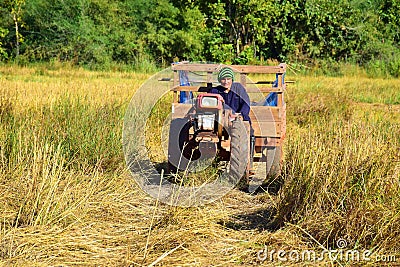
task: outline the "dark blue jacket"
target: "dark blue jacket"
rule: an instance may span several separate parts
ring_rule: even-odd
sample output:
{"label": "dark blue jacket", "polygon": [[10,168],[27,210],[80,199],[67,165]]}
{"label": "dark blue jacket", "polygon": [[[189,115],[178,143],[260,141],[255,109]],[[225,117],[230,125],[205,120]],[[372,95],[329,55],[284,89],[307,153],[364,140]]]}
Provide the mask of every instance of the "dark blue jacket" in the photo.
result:
{"label": "dark blue jacket", "polygon": [[227,106],[235,112],[237,113],[241,113],[245,121],[249,121],[251,124],[249,115],[250,111],[250,101],[249,96],[244,88],[241,84],[237,82],[233,82],[230,91],[227,93],[223,92],[227,89],[222,86],[218,86],[211,89],[209,93],[213,93],[220,94],[223,98],[225,102],[225,106]]}

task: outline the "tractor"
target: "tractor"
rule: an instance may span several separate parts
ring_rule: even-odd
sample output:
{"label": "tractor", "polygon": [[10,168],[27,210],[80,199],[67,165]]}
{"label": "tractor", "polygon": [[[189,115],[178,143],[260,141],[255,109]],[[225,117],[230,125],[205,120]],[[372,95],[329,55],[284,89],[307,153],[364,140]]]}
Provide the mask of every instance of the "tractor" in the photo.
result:
{"label": "tractor", "polygon": [[[168,142],[168,170],[171,175],[183,171],[195,171],[200,170],[214,160],[227,162],[227,171],[230,180],[237,184],[241,180],[242,188],[247,190],[251,183],[259,185],[270,176],[276,176],[280,174],[283,157],[282,145],[285,137],[286,121],[286,107],[283,97],[286,86],[284,79],[286,71],[286,64],[275,66],[260,66],[207,64],[184,62],[172,63],[172,69],[174,74],[172,88],[173,93],[172,114]],[[216,75],[222,67],[230,67],[239,77],[239,81],[245,88],[251,100],[250,111],[251,124],[243,119],[241,114],[232,112],[225,104],[221,94],[208,93],[216,83]],[[273,80],[252,82],[248,77],[249,74],[260,75],[272,75]]]}

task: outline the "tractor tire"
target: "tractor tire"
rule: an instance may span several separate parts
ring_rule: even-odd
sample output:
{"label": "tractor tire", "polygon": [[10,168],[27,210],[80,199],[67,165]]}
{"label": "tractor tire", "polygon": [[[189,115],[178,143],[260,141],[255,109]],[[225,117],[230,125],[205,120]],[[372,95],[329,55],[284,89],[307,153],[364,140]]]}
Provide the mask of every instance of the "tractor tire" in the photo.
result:
{"label": "tractor tire", "polygon": [[184,118],[178,118],[171,121],[169,133],[168,150],[168,173],[175,173],[179,170],[185,170],[189,162],[189,159],[187,155],[185,147],[186,147],[189,141],[189,130],[191,126],[189,121]]}
{"label": "tractor tire", "polygon": [[[244,124],[242,120],[236,119],[238,120],[233,121],[230,133],[231,140],[230,155],[230,170],[229,168],[230,181],[236,184],[239,189],[246,189],[246,185],[248,188],[248,183],[246,175],[246,169],[248,165],[249,149],[249,135]],[[244,185],[240,184],[244,181]],[[242,180],[245,179],[245,181]]]}
{"label": "tractor tire", "polygon": [[267,192],[271,195],[277,195],[283,185],[284,181],[281,175],[282,170],[282,166],[283,154],[282,146],[278,146],[274,147],[265,147],[263,150],[263,155],[265,161],[258,163],[264,166],[259,169],[263,170],[267,172],[260,172],[257,177],[257,181],[259,182],[255,188],[253,186],[252,190],[256,192]]}

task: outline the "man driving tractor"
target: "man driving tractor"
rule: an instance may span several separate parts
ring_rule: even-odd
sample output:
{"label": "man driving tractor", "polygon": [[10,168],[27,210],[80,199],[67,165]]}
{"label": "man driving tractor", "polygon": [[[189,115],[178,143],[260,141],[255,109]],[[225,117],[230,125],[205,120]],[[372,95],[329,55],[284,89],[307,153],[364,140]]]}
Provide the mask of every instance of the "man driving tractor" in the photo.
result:
{"label": "man driving tractor", "polygon": [[243,120],[248,121],[251,123],[249,115],[250,109],[250,98],[242,84],[234,81],[234,73],[232,69],[228,67],[223,67],[220,71],[218,75],[218,81],[222,84],[211,89],[209,93],[215,93],[220,94],[223,98],[225,103],[225,107],[230,109],[236,113],[241,113]]}
{"label": "man driving tractor", "polygon": [[220,94],[224,100],[224,107],[233,111],[233,117],[236,113],[240,113],[244,121],[248,121],[250,124],[250,174],[253,174],[252,158],[254,151],[255,142],[254,131],[251,125],[251,120],[249,115],[250,111],[250,98],[242,84],[238,82],[234,82],[234,73],[232,69],[228,67],[223,67],[220,71],[218,75],[218,81],[222,84],[218,86],[211,89],[208,93],[213,93]]}

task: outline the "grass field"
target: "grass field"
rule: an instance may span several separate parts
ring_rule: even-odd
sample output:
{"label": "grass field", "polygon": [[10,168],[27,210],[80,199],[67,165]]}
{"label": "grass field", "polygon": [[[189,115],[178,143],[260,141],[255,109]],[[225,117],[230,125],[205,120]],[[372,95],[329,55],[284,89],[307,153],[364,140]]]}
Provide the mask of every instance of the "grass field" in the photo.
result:
{"label": "grass field", "polygon": [[[287,110],[287,137],[285,145],[285,163],[282,176],[272,183],[280,191],[253,195],[234,190],[221,199],[207,206],[187,208],[167,206],[146,195],[135,183],[125,165],[121,139],[125,111],[133,94],[150,75],[126,72],[92,72],[60,65],[30,67],[0,66],[0,266],[251,266],[255,265],[276,266],[332,266],[375,265],[400,266],[400,79],[368,78],[361,70],[339,77],[288,74],[296,83],[290,85],[286,94]],[[306,260],[301,258],[302,251],[314,251],[322,259]],[[345,255],[348,251],[361,254],[348,260]],[[332,257],[321,255],[324,250],[336,251]],[[366,260],[361,257],[366,250],[372,253]]]}

